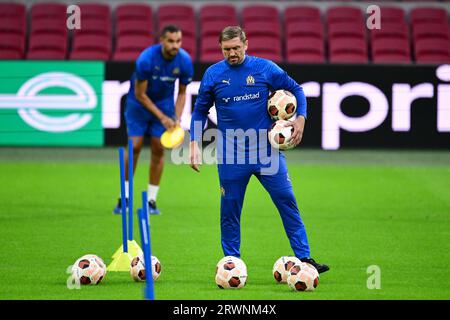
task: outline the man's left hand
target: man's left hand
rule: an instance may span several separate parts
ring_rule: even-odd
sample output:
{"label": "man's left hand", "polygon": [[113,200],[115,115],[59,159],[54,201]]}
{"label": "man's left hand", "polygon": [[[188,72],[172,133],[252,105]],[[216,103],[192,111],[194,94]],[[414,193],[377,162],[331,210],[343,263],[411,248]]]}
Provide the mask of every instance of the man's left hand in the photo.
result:
{"label": "man's left hand", "polygon": [[292,134],[291,142],[293,146],[297,146],[301,141],[303,134],[305,122],[305,118],[303,116],[299,116],[293,121],[289,121],[289,124],[284,125],[287,126],[291,126],[295,129],[294,130]]}

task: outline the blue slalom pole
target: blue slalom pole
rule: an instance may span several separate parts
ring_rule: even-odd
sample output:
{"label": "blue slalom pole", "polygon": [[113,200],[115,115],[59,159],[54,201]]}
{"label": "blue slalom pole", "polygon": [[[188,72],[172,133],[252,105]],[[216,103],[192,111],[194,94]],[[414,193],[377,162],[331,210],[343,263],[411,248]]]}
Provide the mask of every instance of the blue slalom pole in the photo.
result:
{"label": "blue slalom pole", "polygon": [[144,293],[145,299],[150,300],[155,300],[154,291],[154,284],[152,272],[152,265],[151,256],[152,258],[151,249],[151,238],[149,224],[149,218],[146,207],[147,201],[147,193],[144,191],[142,194],[143,209],[138,209],[139,222],[141,237],[142,244],[144,255],[144,263],[146,267],[146,285]]}
{"label": "blue slalom pole", "polygon": [[133,239],[133,213],[134,215],[133,206],[133,174],[134,176],[133,167],[133,142],[130,138],[128,141],[128,168],[129,194],[129,198],[128,207],[129,211],[128,222],[129,223],[128,228],[128,240],[132,241]]}
{"label": "blue slalom pole", "polygon": [[126,206],[125,185],[125,173],[124,148],[120,147],[119,150],[119,155],[120,175],[120,179],[121,201],[122,221],[122,225],[123,247],[123,252],[128,252],[127,239],[127,223],[126,210],[127,204]]}

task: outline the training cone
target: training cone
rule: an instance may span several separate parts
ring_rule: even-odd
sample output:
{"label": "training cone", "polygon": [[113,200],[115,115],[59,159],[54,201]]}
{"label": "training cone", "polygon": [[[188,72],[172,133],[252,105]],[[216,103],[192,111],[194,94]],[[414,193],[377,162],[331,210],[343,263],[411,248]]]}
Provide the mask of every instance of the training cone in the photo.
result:
{"label": "training cone", "polygon": [[126,252],[121,252],[117,257],[113,259],[113,260],[107,267],[107,271],[125,272],[129,272],[130,270],[130,266],[132,259],[132,257],[130,253]]}
{"label": "training cone", "polygon": [[[133,257],[139,256],[143,254],[143,251],[135,240],[128,240],[128,253]],[[112,258],[115,259],[122,253],[123,253],[123,245],[121,245],[116,251],[113,255]]]}

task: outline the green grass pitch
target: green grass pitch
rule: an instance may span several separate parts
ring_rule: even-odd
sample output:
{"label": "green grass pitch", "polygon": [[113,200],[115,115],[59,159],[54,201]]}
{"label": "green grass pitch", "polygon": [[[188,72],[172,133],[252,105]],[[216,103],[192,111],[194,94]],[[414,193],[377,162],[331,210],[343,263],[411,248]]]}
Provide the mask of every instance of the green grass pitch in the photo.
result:
{"label": "green grass pitch", "polygon": [[[312,293],[293,292],[284,284],[276,284],[271,273],[273,264],[279,256],[292,254],[280,217],[269,197],[254,177],[249,184],[242,214],[242,258],[248,266],[248,283],[242,290],[219,290],[214,281],[215,264],[223,256],[220,245],[219,212],[220,193],[216,167],[203,165],[199,175],[186,165],[180,166],[169,163],[165,167],[158,202],[163,215],[151,217],[152,250],[162,263],[162,275],[155,285],[156,299],[251,299],[287,300],[326,299],[450,299],[450,270],[450,152],[388,151],[332,151],[300,150],[287,152],[290,174],[308,236],[313,257],[318,261],[329,264],[331,271],[321,275],[319,287]],[[0,153],[0,299],[143,299],[144,283],[134,283],[128,273],[108,273],[101,285],[67,289],[67,267],[83,254],[95,253],[109,263],[112,255],[121,244],[121,218],[111,213],[119,193],[117,148],[91,149],[1,148]],[[139,207],[140,191],[146,189],[149,152],[146,148],[141,156],[135,179],[135,208]],[[369,277],[368,267],[374,265],[380,268],[381,289],[369,289],[367,285]],[[135,239],[140,243],[139,230],[135,219]]]}

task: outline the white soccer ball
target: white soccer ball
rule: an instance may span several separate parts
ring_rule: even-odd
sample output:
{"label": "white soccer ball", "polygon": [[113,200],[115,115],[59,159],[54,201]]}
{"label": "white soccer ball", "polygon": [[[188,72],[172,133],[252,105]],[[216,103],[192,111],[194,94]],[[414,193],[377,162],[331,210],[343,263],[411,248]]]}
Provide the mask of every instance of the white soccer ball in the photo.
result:
{"label": "white soccer ball", "polygon": [[287,282],[287,278],[288,272],[292,266],[296,264],[300,264],[302,263],[297,257],[293,256],[282,256],[275,262],[273,268],[272,272],[275,279],[278,283],[285,283]]}
{"label": "white soccer ball", "polygon": [[289,287],[296,291],[314,291],[317,286],[318,286],[319,282],[319,276],[317,270],[313,267],[304,263],[300,264],[296,264],[292,266],[288,273],[287,279],[287,283]]}
{"label": "white soccer ball", "polygon": [[230,256],[226,256],[219,261],[216,266],[216,270],[215,281],[219,288],[224,289],[238,289],[243,287],[246,285],[247,277],[247,268],[244,262],[240,259],[236,257]]}
{"label": "white soccer ball", "polygon": [[92,254],[88,254],[83,256],[76,260],[72,267],[72,276],[75,281],[83,285],[95,285],[100,283],[106,274],[106,266],[103,261],[99,256]]}
{"label": "white soccer ball", "polygon": [[277,120],[268,131],[268,136],[269,142],[275,149],[285,150],[291,149],[295,146],[290,142],[294,129],[292,125],[286,127],[285,124],[291,124],[291,122],[286,120]]}
{"label": "white soccer ball", "polygon": [[278,90],[271,93],[268,100],[268,112],[271,118],[275,120],[286,120],[290,118],[295,114],[297,107],[297,101],[295,96],[290,92],[286,90]]}
{"label": "white soccer ball", "polygon": [[[144,258],[142,255],[133,258],[130,265],[130,274],[134,281],[145,281],[146,279],[146,274]],[[154,281],[156,281],[159,277],[161,273],[161,264],[158,258],[154,256],[151,257],[152,261],[152,276]]]}
{"label": "white soccer ball", "polygon": [[319,273],[316,268],[312,265],[308,263],[304,262],[302,262],[301,265],[302,269],[307,271],[312,274],[313,274],[314,278],[318,278],[319,280]]}

